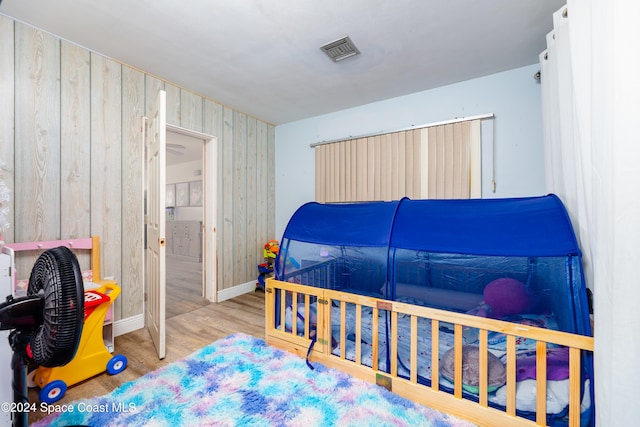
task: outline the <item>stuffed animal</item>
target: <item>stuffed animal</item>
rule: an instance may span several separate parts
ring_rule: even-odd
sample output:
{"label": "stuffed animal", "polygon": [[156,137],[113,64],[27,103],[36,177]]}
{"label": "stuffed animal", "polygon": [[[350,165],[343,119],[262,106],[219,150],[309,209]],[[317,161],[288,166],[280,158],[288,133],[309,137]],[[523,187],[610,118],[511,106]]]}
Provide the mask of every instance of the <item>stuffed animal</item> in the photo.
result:
{"label": "stuffed animal", "polygon": [[[479,390],[479,356],[480,354],[478,346],[463,345],[462,350],[462,387],[469,392],[477,394]],[[491,393],[506,383],[506,369],[501,360],[490,352],[487,353],[488,361],[488,391]],[[440,374],[446,379],[453,383],[455,374],[455,350],[452,348],[445,353],[440,361]]]}
{"label": "stuffed animal", "polygon": [[[300,335],[304,332],[305,316],[305,308],[304,304],[299,304],[297,309],[296,324],[297,331]],[[317,305],[315,302],[310,304],[309,309],[310,313],[309,322],[311,328],[315,329],[317,322]],[[285,326],[287,330],[292,330],[292,309],[290,305],[287,305],[285,312]]]}

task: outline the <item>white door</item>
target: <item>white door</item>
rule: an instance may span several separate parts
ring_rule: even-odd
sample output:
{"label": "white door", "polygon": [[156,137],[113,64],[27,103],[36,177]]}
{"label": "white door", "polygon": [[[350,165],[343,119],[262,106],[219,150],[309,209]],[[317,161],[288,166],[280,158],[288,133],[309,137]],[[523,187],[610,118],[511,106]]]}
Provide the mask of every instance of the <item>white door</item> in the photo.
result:
{"label": "white door", "polygon": [[159,91],[155,110],[150,110],[150,116],[147,122],[146,138],[147,185],[147,250],[146,257],[147,279],[147,294],[145,320],[160,359],[164,359],[166,352],[165,323],[165,315],[166,267],[165,263],[166,241],[165,231],[166,227],[165,207],[166,175],[165,151],[166,145],[166,91]]}

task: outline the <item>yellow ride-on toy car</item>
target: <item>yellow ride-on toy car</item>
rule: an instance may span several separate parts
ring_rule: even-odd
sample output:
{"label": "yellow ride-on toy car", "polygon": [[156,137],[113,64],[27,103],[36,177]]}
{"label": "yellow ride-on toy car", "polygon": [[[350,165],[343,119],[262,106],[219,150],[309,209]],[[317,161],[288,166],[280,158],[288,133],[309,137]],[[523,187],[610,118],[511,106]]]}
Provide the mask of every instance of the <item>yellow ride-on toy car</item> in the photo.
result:
{"label": "yellow ride-on toy car", "polygon": [[55,402],[62,398],[69,386],[73,385],[106,371],[113,375],[125,370],[127,363],[127,358],[123,355],[112,355],[108,350],[104,342],[102,331],[106,313],[121,291],[119,286],[114,283],[107,283],[95,289],[85,290],[84,294],[85,308],[84,323],[80,340],[75,356],[67,365],[56,367],[38,367],[33,378],[35,385],[41,388],[39,395],[40,401],[50,404]]}

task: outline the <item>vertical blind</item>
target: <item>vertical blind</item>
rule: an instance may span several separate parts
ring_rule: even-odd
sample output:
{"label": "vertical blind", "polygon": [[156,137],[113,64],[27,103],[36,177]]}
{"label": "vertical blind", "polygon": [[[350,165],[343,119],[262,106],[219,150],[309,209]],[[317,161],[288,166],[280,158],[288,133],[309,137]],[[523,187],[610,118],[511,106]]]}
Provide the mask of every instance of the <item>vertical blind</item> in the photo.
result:
{"label": "vertical blind", "polygon": [[414,199],[481,198],[481,138],[480,119],[471,120],[333,142],[315,146],[316,201],[324,203],[397,200],[405,196]]}

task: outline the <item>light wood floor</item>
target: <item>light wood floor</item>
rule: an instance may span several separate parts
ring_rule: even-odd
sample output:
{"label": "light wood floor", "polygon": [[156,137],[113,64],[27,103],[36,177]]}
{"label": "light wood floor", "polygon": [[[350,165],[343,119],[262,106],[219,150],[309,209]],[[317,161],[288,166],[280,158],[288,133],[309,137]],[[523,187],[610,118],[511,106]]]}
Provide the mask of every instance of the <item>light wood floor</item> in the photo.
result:
{"label": "light wood floor", "polygon": [[209,304],[209,301],[202,298],[202,274],[203,264],[196,261],[187,260],[181,258],[166,256],[166,285],[167,289],[166,296],[166,318],[168,319],[180,314],[192,311]]}
{"label": "light wood floor", "polygon": [[[56,404],[66,404],[79,399],[107,394],[123,383],[133,380],[162,366],[182,358],[203,347],[219,339],[234,333],[244,333],[264,339],[265,332],[264,315],[264,294],[260,292],[250,293],[219,303],[205,303],[201,298],[193,296],[194,290],[188,291],[184,289],[176,293],[168,286],[167,301],[167,342],[166,346],[167,352],[165,359],[159,360],[149,334],[147,328],[116,337],[114,354],[124,354],[128,359],[127,369],[114,376],[104,373],[69,388],[64,397]],[[30,402],[38,402],[38,388],[28,390]],[[46,415],[42,413],[29,413],[29,423],[34,422]],[[174,265],[176,276],[186,277],[189,273],[179,268]],[[201,282],[193,286],[198,296],[201,291]]]}

